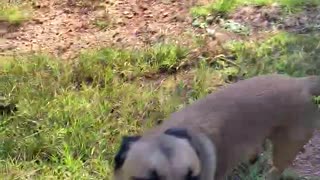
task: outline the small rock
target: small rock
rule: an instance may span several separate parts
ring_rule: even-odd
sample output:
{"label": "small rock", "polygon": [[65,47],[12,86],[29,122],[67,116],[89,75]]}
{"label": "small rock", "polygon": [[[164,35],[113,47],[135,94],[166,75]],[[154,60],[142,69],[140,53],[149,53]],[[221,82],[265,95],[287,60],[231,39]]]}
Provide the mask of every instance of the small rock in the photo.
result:
{"label": "small rock", "polygon": [[150,12],[149,14],[145,14],[144,17],[148,18],[152,18],[153,16]]}
{"label": "small rock", "polygon": [[98,18],[104,18],[107,14],[105,10],[99,10],[95,12],[95,14],[97,17]]}
{"label": "small rock", "polygon": [[128,11],[124,11],[123,14],[126,15],[130,14],[130,12]]}
{"label": "small rock", "polygon": [[163,17],[167,17],[169,14],[170,13],[167,12],[163,13]]}
{"label": "small rock", "polygon": [[215,37],[215,33],[216,33],[215,29],[213,29],[207,28],[206,30],[209,36],[214,37]]}
{"label": "small rock", "polygon": [[126,18],[130,19],[133,18],[134,15],[128,11],[124,11],[123,13],[126,17]]}
{"label": "small rock", "polygon": [[215,18],[213,17],[215,16],[208,16],[206,17],[206,21],[208,24],[212,24],[213,23]]}
{"label": "small rock", "polygon": [[196,19],[192,22],[192,26],[196,27],[200,27],[201,22],[197,19]]}

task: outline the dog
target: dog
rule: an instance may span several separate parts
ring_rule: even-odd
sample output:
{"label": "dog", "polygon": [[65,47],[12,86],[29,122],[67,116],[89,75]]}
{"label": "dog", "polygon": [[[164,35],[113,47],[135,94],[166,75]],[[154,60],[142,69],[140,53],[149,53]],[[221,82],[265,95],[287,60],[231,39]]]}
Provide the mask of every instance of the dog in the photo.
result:
{"label": "dog", "polygon": [[246,161],[255,156],[266,139],[272,140],[273,148],[272,167],[264,179],[270,180],[279,179],[282,173],[292,162],[299,152],[312,136],[314,130],[320,126],[319,120],[320,114],[317,106],[313,101],[313,96],[320,96],[320,77],[316,76],[300,77],[291,77],[286,75],[271,74],[258,76],[227,85],[220,89],[174,113],[161,124],[150,129],[141,135],[123,137],[119,150],[114,158],[114,180],[223,180],[238,163]]}

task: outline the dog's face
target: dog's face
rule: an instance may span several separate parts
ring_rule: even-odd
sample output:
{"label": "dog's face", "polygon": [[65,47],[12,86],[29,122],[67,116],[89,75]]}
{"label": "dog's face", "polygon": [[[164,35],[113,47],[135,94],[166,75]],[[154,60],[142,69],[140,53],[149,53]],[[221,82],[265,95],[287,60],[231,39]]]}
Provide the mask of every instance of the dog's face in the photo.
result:
{"label": "dog's face", "polygon": [[147,139],[143,139],[139,137],[124,137],[119,151],[115,158],[115,168],[114,179],[119,180],[195,180],[199,178],[201,168],[199,159],[197,154],[186,136],[178,130],[168,130],[167,132],[159,136]]}

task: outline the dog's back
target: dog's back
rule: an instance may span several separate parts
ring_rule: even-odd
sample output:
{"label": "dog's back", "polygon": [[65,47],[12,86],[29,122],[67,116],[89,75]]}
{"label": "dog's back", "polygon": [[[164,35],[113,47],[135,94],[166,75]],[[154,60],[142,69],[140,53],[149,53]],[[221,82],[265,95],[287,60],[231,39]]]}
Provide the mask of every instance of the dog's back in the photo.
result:
{"label": "dog's back", "polygon": [[302,78],[293,78],[281,75],[266,75],[252,78],[229,85],[206,97],[174,113],[160,125],[144,133],[144,136],[125,138],[115,159],[115,178],[121,180],[127,180],[131,178],[159,179],[159,177],[166,177],[170,179],[189,179],[194,175],[202,180],[212,180],[214,175],[216,180],[223,180],[227,173],[241,161],[246,160],[259,149],[267,137],[273,142],[273,167],[265,179],[270,180],[278,179],[280,174],[292,161],[303,146],[311,138],[314,128],[318,128],[320,115],[316,105],[312,101],[312,96],[320,94],[320,78],[315,76]]}
{"label": "dog's back", "polygon": [[[217,148],[218,159],[217,170],[217,179],[221,178],[233,167],[240,161],[247,159],[266,138],[272,139],[277,151],[274,160],[281,170],[292,160],[293,155],[302,144],[306,142],[312,132],[312,128],[316,126],[316,119],[320,117],[316,106],[312,101],[312,96],[320,94],[320,82],[319,77],[296,78],[280,75],[269,75],[265,76],[260,76],[229,85],[206,97],[175,113],[158,128],[154,131],[161,132],[170,127],[182,127],[205,133],[214,143]],[[287,146],[292,148],[290,149],[285,148],[288,152],[276,147],[283,147]]]}

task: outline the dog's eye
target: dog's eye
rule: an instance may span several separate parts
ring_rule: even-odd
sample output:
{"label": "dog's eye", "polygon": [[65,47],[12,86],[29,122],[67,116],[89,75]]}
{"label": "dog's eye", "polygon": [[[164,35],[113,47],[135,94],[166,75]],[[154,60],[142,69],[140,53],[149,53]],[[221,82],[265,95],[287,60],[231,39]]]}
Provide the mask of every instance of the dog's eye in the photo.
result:
{"label": "dog's eye", "polygon": [[199,178],[199,176],[193,176],[192,170],[190,168],[185,178],[185,180],[198,180]]}

